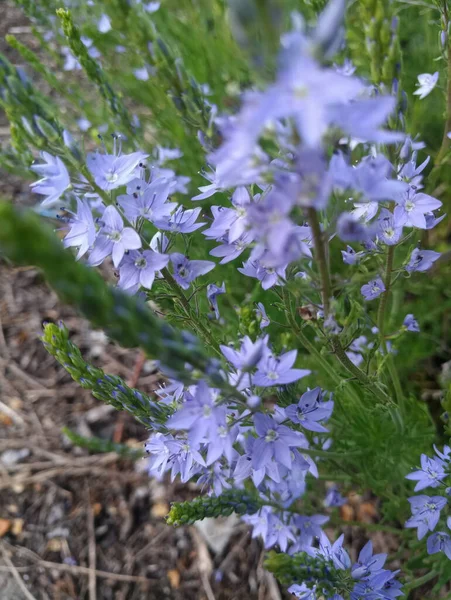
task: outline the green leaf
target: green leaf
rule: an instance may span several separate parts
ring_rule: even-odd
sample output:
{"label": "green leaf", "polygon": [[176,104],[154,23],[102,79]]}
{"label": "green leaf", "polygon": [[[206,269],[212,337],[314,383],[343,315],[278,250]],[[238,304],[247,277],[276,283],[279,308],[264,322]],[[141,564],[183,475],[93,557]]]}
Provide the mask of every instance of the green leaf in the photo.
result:
{"label": "green leaf", "polygon": [[200,497],[190,501],[173,503],[167,518],[167,523],[176,526],[192,524],[200,520],[222,516],[228,516],[233,513],[242,514],[253,514],[261,508],[262,504],[258,498],[251,494],[243,490],[228,490],[219,496],[210,496]]}
{"label": "green leaf", "polygon": [[91,390],[94,397],[113,406],[118,410],[124,410],[130,413],[145,426],[149,427],[165,423],[171,412],[165,404],[154,401],[148,396],[135,389],[131,388],[118,376],[106,375],[102,369],[93,366],[85,362],[78,347],[69,340],[68,331],[62,324],[58,326],[52,323],[44,326],[43,344],[47,350],[83,388]]}

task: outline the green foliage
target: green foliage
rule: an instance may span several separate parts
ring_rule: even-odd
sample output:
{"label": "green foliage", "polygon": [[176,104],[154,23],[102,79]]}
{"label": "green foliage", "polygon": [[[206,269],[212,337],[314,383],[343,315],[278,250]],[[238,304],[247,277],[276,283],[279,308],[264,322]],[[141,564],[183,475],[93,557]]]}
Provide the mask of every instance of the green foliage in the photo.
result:
{"label": "green foliage", "polygon": [[45,325],[43,339],[44,347],[84,389],[89,389],[95,398],[113,406],[118,410],[124,410],[132,414],[142,423],[148,427],[164,424],[171,412],[166,405],[157,402],[135,389],[130,388],[120,377],[105,374],[102,369],[93,366],[85,362],[78,347],[69,340],[69,332],[63,324],[59,326],[51,323]]}
{"label": "green foliage", "polygon": [[168,524],[177,526],[184,525],[189,525],[206,518],[212,518],[222,516],[228,516],[233,513],[240,514],[253,514],[261,508],[262,502],[259,498],[243,490],[226,490],[219,496],[210,496],[198,497],[192,501],[172,503],[167,519]]}
{"label": "green foliage", "polygon": [[63,427],[62,432],[74,445],[88,450],[94,453],[109,453],[113,452],[119,455],[119,456],[133,460],[137,460],[141,458],[145,455],[143,451],[126,445],[126,444],[117,443],[101,438],[94,436],[88,437],[82,436],[67,427]]}
{"label": "green foliage", "polygon": [[308,588],[313,590],[317,587],[327,592],[332,596],[334,594],[347,594],[353,589],[354,582],[349,572],[341,570],[335,568],[332,562],[326,560],[322,557],[313,557],[303,552],[290,556],[286,554],[271,551],[268,555],[264,564],[266,569],[273,573],[284,585],[290,585],[296,583],[304,583]]}
{"label": "green foliage", "polygon": [[148,355],[159,359],[165,364],[170,365],[174,373],[183,380],[190,380],[191,376],[185,371],[185,362],[189,362],[203,372],[209,371],[209,359],[204,346],[194,338],[187,339],[183,332],[173,329],[155,315],[142,301],[106,284],[99,273],[74,260],[71,254],[65,250],[52,230],[43,224],[37,216],[30,212],[20,211],[4,201],[0,206],[0,251],[18,264],[32,264],[42,269],[47,280],[64,302],[76,306],[95,326],[103,328],[108,335],[126,347],[142,347]]}
{"label": "green foliage", "polygon": [[57,9],[57,14],[60,19],[63,30],[73,54],[80,62],[90,80],[95,84],[103,97],[108,103],[113,114],[117,116],[121,127],[125,129],[124,133],[132,133],[133,129],[129,119],[129,115],[121,100],[117,97],[98,62],[89,56],[87,48],[83,43],[78,29],[73,22],[70,11],[63,9]]}

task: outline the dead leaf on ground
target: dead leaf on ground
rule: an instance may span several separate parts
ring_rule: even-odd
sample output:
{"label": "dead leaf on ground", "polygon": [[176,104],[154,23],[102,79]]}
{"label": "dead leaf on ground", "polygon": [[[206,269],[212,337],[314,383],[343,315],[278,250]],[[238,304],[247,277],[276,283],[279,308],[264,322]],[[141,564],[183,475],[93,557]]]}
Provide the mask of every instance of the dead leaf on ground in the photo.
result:
{"label": "dead leaf on ground", "polygon": [[179,571],[175,569],[172,569],[167,572],[167,575],[171,588],[176,589],[178,589],[180,585],[180,581],[181,577]]}
{"label": "dead leaf on ground", "polygon": [[9,530],[11,526],[11,521],[7,519],[0,518],[0,538],[4,536]]}
{"label": "dead leaf on ground", "polygon": [[169,506],[167,503],[161,502],[157,502],[152,506],[151,510],[151,514],[153,517],[160,518],[166,517],[169,511]]}

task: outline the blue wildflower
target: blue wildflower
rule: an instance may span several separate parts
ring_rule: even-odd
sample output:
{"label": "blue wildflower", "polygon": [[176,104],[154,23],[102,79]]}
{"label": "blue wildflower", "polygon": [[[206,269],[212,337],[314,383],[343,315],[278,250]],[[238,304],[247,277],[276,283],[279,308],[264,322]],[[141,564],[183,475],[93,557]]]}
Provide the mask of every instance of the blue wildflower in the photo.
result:
{"label": "blue wildflower", "polygon": [[125,255],[120,265],[119,272],[119,286],[124,289],[137,289],[141,286],[147,289],[151,289],[153,283],[156,275],[160,271],[169,263],[169,256],[164,254],[160,254],[151,250],[146,250],[142,252],[132,250]]}
{"label": "blue wildflower", "polygon": [[138,250],[141,246],[141,239],[137,232],[130,227],[124,227],[122,218],[117,210],[114,206],[110,205],[105,208],[101,220],[102,225],[89,258],[89,264],[96,266],[102,263],[107,256],[112,255],[114,267],[118,267],[124,256],[126,250]]}
{"label": "blue wildflower", "polygon": [[252,459],[254,468],[258,470],[268,461],[272,459],[288,468],[291,468],[292,462],[292,458],[290,448],[302,446],[306,442],[303,435],[293,431],[287,427],[279,424],[268,414],[257,413],[254,417],[255,430],[258,436],[254,443]]}
{"label": "blue wildflower", "polygon": [[266,311],[264,305],[260,302],[259,302],[255,311],[257,318],[259,318],[260,322],[260,329],[263,329],[270,325],[270,321],[266,313]]}
{"label": "blue wildflower", "polygon": [[369,301],[375,299],[381,295],[386,289],[384,284],[381,278],[376,278],[368,283],[361,287],[361,293],[365,300]]}
{"label": "blue wildflower", "polygon": [[445,463],[439,458],[431,458],[424,454],[421,454],[421,469],[407,475],[406,479],[417,481],[414,491],[419,491],[429,487],[437,488],[441,486],[443,480],[447,475],[445,468]]}
{"label": "blue wildflower", "polygon": [[257,366],[257,371],[252,378],[252,383],[257,386],[266,387],[285,385],[298,380],[310,374],[312,371],[305,369],[293,369],[292,367],[295,362],[297,355],[297,351],[293,350],[283,354],[279,357],[276,357],[271,354],[261,359]]}
{"label": "blue wildflower", "polygon": [[94,178],[97,185],[103,190],[107,191],[115,189],[128,183],[136,176],[136,171],[139,164],[146,159],[148,155],[140,151],[129,154],[121,154],[119,149],[119,154],[102,154],[98,152],[87,154],[87,166]]}
{"label": "blue wildflower", "polygon": [[91,209],[87,201],[77,198],[77,211],[74,213],[66,208],[66,211],[73,216],[68,219],[69,231],[66,235],[63,241],[64,247],[78,247],[78,252],[76,258],[78,261],[93,245],[96,238],[97,232]]}
{"label": "blue wildflower", "polygon": [[318,432],[328,432],[328,429],[318,422],[328,420],[332,413],[334,404],[332,400],[327,401],[323,401],[323,391],[318,387],[304,393],[297,404],[292,404],[285,409],[286,416],[293,422],[299,424],[307,430]]}
{"label": "blue wildflower", "polygon": [[213,310],[215,314],[216,319],[220,318],[219,308],[218,307],[217,296],[226,293],[225,284],[224,282],[220,287],[214,284],[208,284],[207,289],[207,298],[210,305],[211,310]]}
{"label": "blue wildflower", "polygon": [[441,255],[440,253],[430,250],[420,250],[419,248],[415,248],[412,253],[409,261],[405,268],[409,272],[413,272],[417,271],[422,272],[426,271],[431,268],[433,264]]}
{"label": "blue wildflower", "polygon": [[202,260],[190,260],[182,254],[178,253],[172,253],[170,256],[170,260],[173,266],[173,275],[178,284],[184,289],[188,289],[194,279],[211,271],[215,266],[214,262]]}
{"label": "blue wildflower", "polygon": [[447,499],[441,496],[433,496],[419,495],[408,499],[411,505],[412,517],[405,522],[405,527],[410,528],[417,528],[417,535],[419,540],[423,538],[428,531],[433,531],[438,523],[440,516],[440,512],[447,503]]}
{"label": "blue wildflower", "polygon": [[64,192],[68,189],[71,184],[68,171],[62,160],[58,156],[53,156],[47,152],[43,151],[40,156],[45,162],[45,164],[36,164],[29,167],[43,178],[31,184],[32,191],[40,195],[46,196],[42,203],[42,206],[48,206],[57,202]]}

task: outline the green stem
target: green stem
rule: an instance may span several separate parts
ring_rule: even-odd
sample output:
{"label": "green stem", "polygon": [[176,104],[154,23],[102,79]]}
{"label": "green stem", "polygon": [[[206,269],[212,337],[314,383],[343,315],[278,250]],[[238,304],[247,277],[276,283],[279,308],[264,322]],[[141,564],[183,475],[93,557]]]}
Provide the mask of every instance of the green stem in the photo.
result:
{"label": "green stem", "polygon": [[394,260],[395,246],[389,246],[387,252],[384,279],[385,290],[381,297],[378,310],[377,321],[381,346],[383,350],[392,384],[395,392],[395,396],[399,405],[402,406],[404,398],[402,388],[395,365],[394,364],[392,355],[388,351],[385,335],[385,329],[386,311],[388,299],[391,289],[393,268]]}
{"label": "green stem", "polygon": [[408,583],[403,586],[403,592],[409,592],[427,583],[439,575],[438,571],[431,571],[423,576],[416,579]]}
{"label": "green stem", "polygon": [[385,314],[391,283],[391,276],[393,268],[394,254],[394,246],[389,246],[387,252],[385,269],[384,280],[385,290],[382,294],[379,304],[377,319],[377,324],[382,345],[385,345],[384,331],[385,329]]}
{"label": "green stem", "polygon": [[286,311],[288,322],[291,326],[295,335],[309,354],[315,357],[318,363],[334,382],[338,386],[341,382],[341,377],[335,372],[333,368],[317,349],[304,333],[296,321],[288,295],[284,287],[282,288],[283,300]]}
{"label": "green stem", "polygon": [[[322,299],[323,303],[324,316],[326,319],[330,312],[331,285],[328,265],[326,257],[325,246],[317,212],[314,208],[308,208],[307,212],[310,227],[311,227],[315,251],[315,256],[319,267],[321,282]],[[364,385],[368,387],[379,400],[381,402],[385,404],[390,403],[390,398],[376,385],[372,382],[366,374],[349,359],[344,349],[338,336],[334,335],[331,339],[333,350],[335,355],[343,366],[356,378]]]}
{"label": "green stem", "polygon": [[321,284],[321,290],[324,314],[325,319],[329,315],[330,309],[331,286],[328,266],[325,249],[325,246],[317,212],[314,208],[310,207],[307,210],[309,224],[312,231],[313,238],[316,257],[320,272]]}
{"label": "green stem", "polygon": [[183,291],[177,283],[172,275],[166,267],[163,272],[165,279],[180,302],[181,305],[186,316],[193,327],[204,340],[217,354],[221,355],[221,354],[218,348],[218,344],[206,327],[193,315],[193,311]]}
{"label": "green stem", "polygon": [[380,388],[378,384],[374,382],[357,366],[350,360],[345,351],[338,336],[333,336],[332,341],[333,350],[338,359],[344,367],[366,387],[371,391],[382,404],[389,404],[393,402],[388,395]]}

